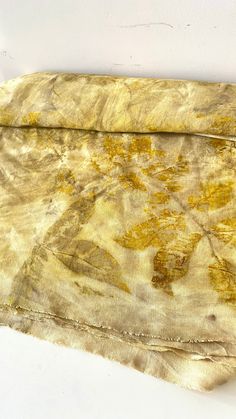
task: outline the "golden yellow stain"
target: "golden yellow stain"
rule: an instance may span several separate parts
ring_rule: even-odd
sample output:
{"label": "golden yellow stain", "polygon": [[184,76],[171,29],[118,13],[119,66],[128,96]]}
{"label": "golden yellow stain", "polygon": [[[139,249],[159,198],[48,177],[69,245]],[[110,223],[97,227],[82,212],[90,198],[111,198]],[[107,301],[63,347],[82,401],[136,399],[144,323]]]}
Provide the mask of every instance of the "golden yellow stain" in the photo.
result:
{"label": "golden yellow stain", "polygon": [[166,209],[160,212],[159,216],[150,218],[142,223],[134,225],[133,227],[126,232],[123,236],[115,238],[115,241],[123,247],[138,250],[143,250],[149,246],[160,247],[165,243],[172,240],[176,237],[176,232],[182,231],[185,227],[185,222],[183,214]]}
{"label": "golden yellow stain", "polygon": [[157,178],[164,183],[166,187],[169,191],[174,192],[179,191],[182,187],[180,183],[180,177],[188,173],[189,171],[189,165],[182,155],[179,155],[175,164],[169,167],[165,168],[165,167],[157,173]]}
{"label": "golden yellow stain", "polygon": [[157,132],[155,133],[162,132],[166,133],[170,132],[174,132],[179,133],[183,132],[183,133],[189,130],[189,127],[183,122],[185,121],[180,122],[182,121],[173,120],[173,118],[169,120],[169,123],[167,119],[166,119],[162,121],[161,122],[157,120],[156,124],[148,124],[147,126],[147,130],[151,132]]}
{"label": "golden yellow stain", "polygon": [[39,122],[40,112],[29,112],[29,113],[23,116],[22,119],[22,123],[30,126],[34,126],[39,124]]}
{"label": "golden yellow stain", "polygon": [[191,208],[195,208],[200,211],[215,210],[225,206],[232,200],[233,196],[233,182],[230,180],[223,182],[210,182],[206,183],[201,186],[201,191],[199,195],[190,195],[188,198],[188,202]]}
{"label": "golden yellow stain", "polygon": [[235,305],[236,299],[236,269],[234,265],[225,259],[221,259],[221,260],[216,262],[216,263],[209,266],[209,275],[211,283],[214,289],[219,295],[220,301],[230,304]]}
{"label": "golden yellow stain", "polygon": [[235,246],[236,244],[236,217],[232,217],[232,218],[223,219],[216,225],[211,228],[212,230],[219,240],[221,240],[225,243]]}
{"label": "golden yellow stain", "polygon": [[151,206],[155,206],[157,204],[163,204],[167,203],[170,199],[170,196],[165,192],[159,191],[161,192],[158,192],[152,193],[148,201],[148,202]]}
{"label": "golden yellow stain", "polygon": [[104,174],[103,173],[103,172],[99,164],[99,159],[97,160],[93,158],[92,160],[91,158],[91,165],[96,172]]}
{"label": "golden yellow stain", "polygon": [[176,181],[170,181],[172,180],[168,181],[166,184],[166,189],[167,187],[168,191],[173,192],[177,192],[181,190],[182,189],[182,185]]}
{"label": "golden yellow stain", "polygon": [[127,293],[131,293],[129,287],[125,283],[120,281],[120,282],[117,283],[118,288],[119,288],[123,291]]}
{"label": "golden yellow stain", "polygon": [[132,172],[131,172],[124,175],[120,175],[119,178],[120,181],[127,187],[129,187],[133,189],[141,190],[142,191],[146,191],[146,187],[142,181],[140,179],[136,173]]}
{"label": "golden yellow stain", "polygon": [[216,115],[213,118],[213,122],[214,126],[223,131],[226,129],[229,124],[236,124],[236,119],[230,116]]}
{"label": "golden yellow stain", "polygon": [[76,180],[71,170],[66,168],[62,168],[64,169],[60,169],[57,174],[55,179],[56,183],[56,189],[61,192],[68,194],[70,194],[74,191],[75,187]]}
{"label": "golden yellow stain", "polygon": [[139,154],[145,153],[150,154],[152,153],[152,142],[150,136],[143,136],[141,137],[133,137],[129,145],[128,149],[129,153],[134,154],[138,153]]}
{"label": "golden yellow stain", "polygon": [[158,169],[163,167],[157,162],[155,164],[151,164],[147,167],[142,168],[141,170],[144,175],[149,176],[154,176],[158,170]]}
{"label": "golden yellow stain", "polygon": [[5,125],[7,126],[12,124],[14,120],[14,114],[10,112],[6,112],[6,111],[0,109],[0,124]]}
{"label": "golden yellow stain", "polygon": [[169,169],[163,170],[163,172],[158,174],[157,177],[160,181],[164,181],[164,182],[168,180],[170,180],[168,179],[172,176],[173,172],[172,168],[167,168]]}
{"label": "golden yellow stain", "polygon": [[[215,134],[223,134],[227,135],[229,130],[236,127],[236,118],[228,115],[220,115],[214,114],[216,115],[210,115],[207,119],[210,123]],[[196,116],[194,117],[199,118],[206,119],[206,114],[204,113],[198,113],[194,115]]]}
{"label": "golden yellow stain", "polygon": [[163,150],[159,149],[155,149],[154,154],[159,157],[162,158],[166,156],[166,152]]}
{"label": "golden yellow stain", "polygon": [[103,139],[103,146],[108,155],[111,159],[118,156],[123,157],[127,154],[127,150],[126,150],[124,145],[124,141],[122,138],[122,136],[118,138],[110,135],[106,135]]}

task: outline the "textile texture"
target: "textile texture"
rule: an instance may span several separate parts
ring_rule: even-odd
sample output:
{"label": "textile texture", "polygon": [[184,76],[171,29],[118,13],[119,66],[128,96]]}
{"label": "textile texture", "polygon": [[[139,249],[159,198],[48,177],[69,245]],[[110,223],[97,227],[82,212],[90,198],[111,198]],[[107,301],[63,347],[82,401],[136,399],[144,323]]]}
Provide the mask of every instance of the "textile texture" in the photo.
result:
{"label": "textile texture", "polygon": [[0,90],[0,324],[50,341],[95,353],[188,388],[199,390],[209,390],[235,376],[236,370],[236,139],[236,85],[232,84],[99,75],[55,73],[35,73],[2,83]]}

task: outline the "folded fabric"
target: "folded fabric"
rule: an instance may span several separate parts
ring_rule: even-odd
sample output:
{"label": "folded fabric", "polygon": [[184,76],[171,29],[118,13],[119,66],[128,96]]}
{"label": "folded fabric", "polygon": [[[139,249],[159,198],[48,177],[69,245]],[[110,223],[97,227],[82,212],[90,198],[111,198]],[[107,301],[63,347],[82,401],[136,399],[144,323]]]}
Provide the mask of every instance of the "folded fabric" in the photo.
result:
{"label": "folded fabric", "polygon": [[83,74],[35,73],[2,83],[0,90],[0,324],[57,343],[90,351],[191,389],[208,390],[236,375],[236,103],[236,85],[232,84]]}

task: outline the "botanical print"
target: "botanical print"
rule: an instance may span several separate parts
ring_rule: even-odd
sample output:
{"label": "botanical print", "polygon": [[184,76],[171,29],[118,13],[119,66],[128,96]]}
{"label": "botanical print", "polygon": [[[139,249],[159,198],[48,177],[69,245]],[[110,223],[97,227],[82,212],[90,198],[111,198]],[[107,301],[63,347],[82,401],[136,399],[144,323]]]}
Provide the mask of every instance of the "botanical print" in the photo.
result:
{"label": "botanical print", "polygon": [[69,74],[37,73],[3,83],[0,89],[0,234],[0,322],[13,328],[54,342],[94,352],[188,388],[208,390],[234,376],[236,371],[236,249],[235,116],[236,87],[232,85],[184,81]]}

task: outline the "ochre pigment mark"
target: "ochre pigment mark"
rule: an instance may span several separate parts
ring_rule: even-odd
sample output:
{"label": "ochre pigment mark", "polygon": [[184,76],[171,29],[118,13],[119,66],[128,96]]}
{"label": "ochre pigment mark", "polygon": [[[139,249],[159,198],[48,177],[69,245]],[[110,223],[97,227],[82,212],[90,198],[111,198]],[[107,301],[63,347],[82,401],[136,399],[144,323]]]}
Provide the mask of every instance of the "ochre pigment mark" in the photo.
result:
{"label": "ochre pigment mark", "polygon": [[181,278],[186,275],[188,271],[189,265],[190,260],[193,252],[202,235],[198,233],[192,233],[188,235],[183,233],[174,240],[167,243],[158,250],[155,256],[153,261],[154,267],[154,274],[152,278],[152,283],[155,288],[160,288],[168,294],[173,295],[171,286],[172,282]]}
{"label": "ochre pigment mark", "polygon": [[162,158],[164,158],[166,155],[167,154],[166,151],[159,149],[155,149],[154,153],[157,157]]}
{"label": "ochre pigment mark", "polygon": [[206,183],[201,186],[201,190],[199,195],[192,195],[188,197],[188,202],[191,208],[195,208],[200,211],[215,210],[223,207],[227,205],[233,198],[233,181],[229,180],[224,182],[210,182]]}
{"label": "ochre pigment mark", "polygon": [[103,171],[100,166],[99,163],[99,159],[92,158],[90,163],[91,163],[92,168],[96,170],[95,171],[99,173],[100,174],[105,174],[107,173],[103,173]]}
{"label": "ochre pigment mark", "polygon": [[123,247],[138,250],[142,250],[150,246],[160,247],[164,243],[169,240],[173,240],[176,235],[176,231],[182,231],[185,227],[184,214],[173,211],[172,212],[167,209],[160,212],[159,216],[151,218],[141,223],[134,226],[129,230],[122,236],[114,239]]}
{"label": "ochre pigment mark", "polygon": [[29,112],[29,113],[23,116],[22,119],[22,123],[23,123],[30,126],[35,126],[39,124],[39,122],[40,112]]}
{"label": "ochre pigment mark", "polygon": [[225,243],[235,246],[236,244],[236,217],[231,217],[233,218],[229,218],[221,220],[218,224],[210,228],[214,231],[214,233],[218,239],[222,240]]}
{"label": "ochre pigment mark", "polygon": [[146,191],[146,187],[140,179],[136,173],[132,172],[119,176],[119,180],[123,183],[123,185],[129,188],[135,189],[143,191]]}
{"label": "ochre pigment mark", "polygon": [[145,175],[159,180],[162,184],[163,183],[167,190],[171,192],[176,192],[182,189],[182,183],[181,177],[189,173],[189,164],[187,160],[181,155],[179,155],[175,163],[174,163],[168,167],[168,164],[164,161],[158,161],[154,164],[152,164],[146,168],[143,168],[142,171]]}
{"label": "ochre pigment mark", "polygon": [[169,181],[166,183],[166,187],[168,191],[173,192],[177,192],[181,190],[182,189],[182,185],[176,181]]}
{"label": "ochre pigment mark", "polygon": [[164,121],[164,122],[157,121],[157,123],[155,124],[148,124],[147,129],[149,131],[153,133],[162,132],[173,132],[180,133],[187,132],[189,127],[187,127],[183,120],[182,124],[180,121],[172,121],[171,119],[169,123],[167,119],[167,117]]}
{"label": "ochre pigment mark", "polygon": [[55,178],[56,185],[56,189],[59,191],[70,195],[74,190],[75,188],[76,180],[71,170],[67,168],[60,168],[57,173],[57,174]]}
{"label": "ochre pigment mark", "polygon": [[216,128],[218,132],[222,133],[227,132],[227,129],[228,127],[233,125],[235,128],[236,124],[236,119],[230,116],[215,115],[213,118],[213,124],[214,128]]}
{"label": "ochre pigment mark", "polygon": [[218,294],[221,301],[235,306],[236,300],[236,267],[230,262],[222,258],[221,260],[216,262],[216,263],[209,266],[209,274],[211,283],[213,287]]}
{"label": "ochre pigment mark", "polygon": [[165,160],[166,156],[166,151],[154,147],[151,136],[128,136],[128,138],[124,136],[114,136],[106,134],[103,139],[103,146],[105,153],[98,155],[92,159],[92,165],[97,172],[105,174],[110,174],[114,170],[114,175],[125,187],[145,191],[147,190],[147,186],[142,178],[143,176],[158,180],[165,185],[166,189],[172,192],[176,192],[182,189],[180,178],[184,175],[189,172],[189,164],[181,153],[170,167]]}
{"label": "ochre pigment mark", "polygon": [[127,155],[127,151],[124,146],[124,139],[123,141],[122,137],[115,137],[115,138],[111,135],[106,135],[103,140],[103,146],[110,159],[112,159],[118,156],[123,158]]}
{"label": "ochre pigment mark", "polygon": [[221,149],[225,147],[226,145],[227,147],[228,141],[222,139],[216,138],[215,138],[211,140],[210,141],[211,146],[212,146],[217,149],[219,148]]}
{"label": "ochre pigment mark", "polygon": [[0,107],[0,124],[4,126],[5,125],[7,126],[12,124],[14,120],[14,116],[13,112],[10,112],[3,110]]}
{"label": "ochre pigment mark", "polygon": [[214,114],[216,115],[210,115],[206,118],[206,113],[196,113],[195,116],[198,119],[203,118],[201,119],[206,119],[207,124],[211,126],[212,132],[213,130],[215,134],[223,134],[227,135],[230,134],[230,130],[235,129],[236,125],[236,120],[234,117],[227,115],[220,115]]}
{"label": "ochre pigment mark", "polygon": [[151,194],[148,200],[149,207],[154,207],[154,209],[157,204],[163,204],[167,203],[170,199],[170,197],[166,192],[160,191],[159,192],[155,192]]}
{"label": "ochre pigment mark", "polygon": [[[119,137],[117,136],[106,135],[103,140],[103,146],[107,154],[101,158],[107,158],[115,166],[120,165],[124,166],[126,162],[129,163],[133,159],[139,159],[143,155],[151,156],[156,154],[156,150],[152,150],[152,141],[150,136],[144,136],[128,137],[128,139],[121,135]],[[136,165],[140,166],[139,165],[138,161],[136,161]]]}
{"label": "ochre pigment mark", "polygon": [[140,137],[133,137],[129,145],[128,150],[130,154],[130,155],[135,154],[141,154],[146,153],[150,155],[152,152],[152,142],[150,136],[142,136]]}

